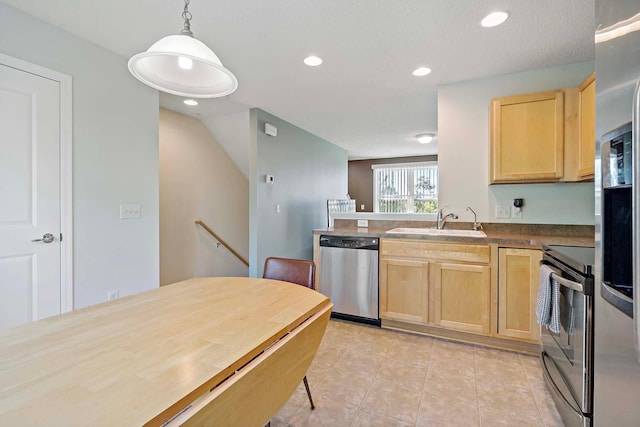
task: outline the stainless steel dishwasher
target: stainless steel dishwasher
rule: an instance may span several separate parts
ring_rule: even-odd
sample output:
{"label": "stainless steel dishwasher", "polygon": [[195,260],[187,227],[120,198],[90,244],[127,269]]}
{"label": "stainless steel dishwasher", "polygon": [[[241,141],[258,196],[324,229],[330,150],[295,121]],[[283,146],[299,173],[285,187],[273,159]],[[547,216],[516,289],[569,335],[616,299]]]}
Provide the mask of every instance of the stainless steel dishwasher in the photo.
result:
{"label": "stainless steel dishwasher", "polygon": [[320,255],[319,276],[317,290],[330,298],[334,305],[332,317],[379,325],[379,298],[378,277],[379,257],[378,259],[379,238],[367,237],[320,235]]}

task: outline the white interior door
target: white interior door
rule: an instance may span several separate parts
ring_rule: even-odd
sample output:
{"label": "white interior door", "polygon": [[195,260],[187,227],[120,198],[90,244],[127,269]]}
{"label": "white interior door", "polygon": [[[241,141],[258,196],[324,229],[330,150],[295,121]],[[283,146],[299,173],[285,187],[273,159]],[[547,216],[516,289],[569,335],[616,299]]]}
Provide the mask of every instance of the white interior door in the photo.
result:
{"label": "white interior door", "polygon": [[[0,64],[0,329],[18,325],[61,313],[61,260],[60,159],[60,83],[40,76]],[[42,239],[45,234],[52,234],[53,240],[49,242],[50,238]]]}

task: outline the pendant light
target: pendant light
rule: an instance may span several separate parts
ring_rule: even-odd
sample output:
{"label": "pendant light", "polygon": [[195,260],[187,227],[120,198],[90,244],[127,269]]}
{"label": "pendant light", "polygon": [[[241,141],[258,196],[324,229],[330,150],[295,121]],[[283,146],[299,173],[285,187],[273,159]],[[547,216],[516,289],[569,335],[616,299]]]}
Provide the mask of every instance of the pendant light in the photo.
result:
{"label": "pendant light", "polygon": [[145,84],[161,91],[180,96],[196,98],[213,98],[226,96],[234,92],[239,84],[233,73],[224,67],[216,54],[203,43],[193,37],[190,27],[191,14],[188,9],[190,0],[186,0],[182,15],[184,22],[184,27],[180,34],[165,37],[152,45],[147,51],[135,55],[128,61],[128,67],[131,73],[139,80]]}

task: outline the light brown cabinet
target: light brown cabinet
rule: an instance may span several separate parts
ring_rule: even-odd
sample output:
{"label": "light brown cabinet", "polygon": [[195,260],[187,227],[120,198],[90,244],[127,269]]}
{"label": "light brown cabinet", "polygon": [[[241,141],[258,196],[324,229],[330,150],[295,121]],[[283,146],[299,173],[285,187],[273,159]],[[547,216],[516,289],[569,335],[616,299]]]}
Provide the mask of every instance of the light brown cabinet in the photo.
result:
{"label": "light brown cabinet", "polygon": [[432,288],[434,292],[434,324],[440,326],[463,331],[486,335],[490,334],[490,296],[491,292],[490,279],[490,267],[486,265],[476,265],[456,263],[434,263],[432,267]]}
{"label": "light brown cabinet", "polygon": [[536,323],[535,312],[538,286],[539,266],[542,255],[540,250],[501,248],[498,251],[498,330],[498,336],[510,338],[515,338],[530,341],[538,341],[540,337],[540,326]]}
{"label": "light brown cabinet", "polygon": [[564,172],[564,90],[551,91],[495,98],[491,101],[490,170],[490,183],[543,182],[552,182],[562,180]]}
{"label": "light brown cabinet", "polygon": [[595,73],[592,73],[579,87],[566,89],[567,103],[567,128],[565,134],[566,147],[565,170],[565,181],[581,181],[594,179],[595,146]]}
{"label": "light brown cabinet", "polygon": [[505,348],[536,351],[540,336],[540,329],[535,318],[535,306],[537,297],[539,264],[542,254],[536,249],[502,248],[495,244],[485,244],[442,242],[423,240],[383,239],[380,243],[380,315],[382,326],[413,331]]}
{"label": "light brown cabinet", "polygon": [[381,319],[397,320],[421,324],[428,324],[428,289],[429,263],[425,261],[400,259],[383,257],[380,262],[380,295],[379,306]]}
{"label": "light brown cabinet", "polygon": [[380,316],[382,320],[392,320],[488,335],[490,331],[490,249],[488,245],[483,245],[390,239],[380,239]]}
{"label": "light brown cabinet", "polygon": [[496,98],[491,101],[490,170],[490,184],[504,183],[569,182],[589,180],[594,178],[595,133],[595,73],[593,73],[577,87],[558,90]]}
{"label": "light brown cabinet", "polygon": [[593,178],[594,174],[595,140],[595,73],[592,73],[579,87],[579,127],[578,176],[579,179]]}

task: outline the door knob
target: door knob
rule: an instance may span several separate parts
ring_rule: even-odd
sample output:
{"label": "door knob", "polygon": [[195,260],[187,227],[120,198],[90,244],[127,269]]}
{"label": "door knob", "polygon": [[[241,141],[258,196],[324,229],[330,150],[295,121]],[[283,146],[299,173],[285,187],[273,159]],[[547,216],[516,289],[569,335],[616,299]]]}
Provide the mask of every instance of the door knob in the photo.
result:
{"label": "door knob", "polygon": [[36,239],[31,241],[34,242],[40,242],[49,243],[53,242],[55,238],[53,234],[49,233],[45,233],[41,239]]}

